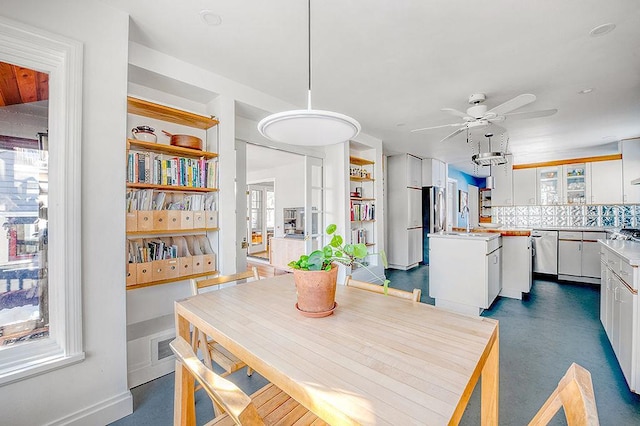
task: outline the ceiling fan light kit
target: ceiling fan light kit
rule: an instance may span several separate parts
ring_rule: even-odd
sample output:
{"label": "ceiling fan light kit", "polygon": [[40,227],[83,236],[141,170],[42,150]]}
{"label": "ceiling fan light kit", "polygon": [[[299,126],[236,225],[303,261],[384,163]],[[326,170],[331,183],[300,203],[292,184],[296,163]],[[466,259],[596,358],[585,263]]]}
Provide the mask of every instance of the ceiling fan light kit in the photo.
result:
{"label": "ceiling fan light kit", "polygon": [[271,140],[296,145],[302,145],[313,146],[328,145],[348,141],[359,134],[361,127],[358,121],[346,115],[335,112],[319,110],[312,110],[311,104],[311,0],[308,0],[308,87],[307,110],[293,110],[272,114],[261,120],[258,124],[258,130],[265,137]]}

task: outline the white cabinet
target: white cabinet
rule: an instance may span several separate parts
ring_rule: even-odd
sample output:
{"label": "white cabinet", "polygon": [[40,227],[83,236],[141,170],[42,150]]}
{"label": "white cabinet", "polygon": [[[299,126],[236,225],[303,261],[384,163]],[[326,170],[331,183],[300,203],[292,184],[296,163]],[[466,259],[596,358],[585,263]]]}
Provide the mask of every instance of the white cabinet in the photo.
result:
{"label": "white cabinet", "polygon": [[407,228],[415,228],[422,227],[422,189],[407,188],[408,200],[407,215],[408,213],[407,224]]}
{"label": "white cabinet", "polygon": [[628,385],[632,391],[638,393],[638,388],[640,384],[640,348],[638,340],[640,336],[638,332],[638,296],[631,291],[638,288],[640,279],[637,266],[632,266],[629,261],[617,253],[606,244],[601,243],[601,259],[603,284],[601,292],[601,306],[600,318]]}
{"label": "white cabinet", "polygon": [[500,292],[500,296],[518,299],[522,299],[523,293],[529,293],[532,285],[532,255],[531,238],[527,236],[502,236],[502,288]]}
{"label": "white cabinet", "polygon": [[582,232],[569,232],[559,231],[558,252],[558,275],[566,275],[578,277],[582,275]]}
{"label": "white cabinet", "polygon": [[562,199],[562,191],[561,166],[555,166],[553,167],[544,167],[536,169],[538,186],[538,203],[542,205],[550,205],[559,204]]}
{"label": "white cabinet", "polygon": [[492,304],[501,289],[501,278],[500,280],[502,240],[498,234],[487,233],[486,237],[471,236],[448,234],[436,234],[429,239],[429,296],[435,299],[435,306],[470,315],[478,315]]}
{"label": "white cabinet", "polygon": [[535,205],[537,201],[537,179],[536,168],[527,168],[525,169],[517,169],[513,170],[513,204],[516,206]]}
{"label": "white cabinet", "polygon": [[[387,251],[389,266],[396,269],[407,269],[417,266],[422,260],[422,199],[421,178],[416,182],[416,168],[422,174],[420,159],[414,156],[403,154],[388,157],[387,165],[388,173],[388,222],[389,238]],[[409,169],[414,169],[410,174]]]}
{"label": "white cabinet", "polygon": [[422,187],[429,186],[445,187],[447,180],[447,164],[437,159],[428,158],[422,159]]}
{"label": "white cabinet", "polygon": [[601,270],[599,265],[600,251],[597,241],[606,238],[606,234],[602,232],[588,231],[583,232],[575,231],[559,231],[558,240],[558,278],[564,280],[600,284]]}
{"label": "white cabinet", "polygon": [[562,184],[560,188],[560,199],[562,204],[585,204],[590,198],[589,172],[590,168],[586,163],[578,163],[574,164],[562,165]]}
{"label": "white cabinet", "polygon": [[408,229],[408,264],[417,264],[423,260],[423,239],[422,228]]}
{"label": "white cabinet", "polygon": [[621,142],[622,156],[622,168],[623,190],[623,203],[633,204],[640,203],[640,184],[632,185],[630,181],[640,178],[640,138],[626,140]]}
{"label": "white cabinet", "polygon": [[623,201],[623,188],[622,181],[623,177],[622,170],[622,160],[611,160],[605,161],[591,162],[588,172],[590,187],[590,195],[587,201],[591,204],[621,204]]}
{"label": "white cabinet", "polygon": [[513,205],[513,183],[512,162],[512,158],[508,155],[507,157],[508,161],[506,164],[492,167],[491,175],[494,179],[494,188],[492,188],[492,206],[509,206]]}
{"label": "white cabinet", "polygon": [[422,188],[422,160],[419,158],[409,154],[406,155],[407,161],[407,187],[418,188]]}

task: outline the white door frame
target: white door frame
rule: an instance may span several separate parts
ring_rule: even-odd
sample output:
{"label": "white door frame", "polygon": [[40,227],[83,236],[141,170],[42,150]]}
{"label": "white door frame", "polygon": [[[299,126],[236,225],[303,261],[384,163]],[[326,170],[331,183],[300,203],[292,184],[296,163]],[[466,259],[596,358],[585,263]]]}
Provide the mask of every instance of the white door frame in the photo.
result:
{"label": "white door frame", "polygon": [[479,214],[479,187],[469,184],[468,187],[468,196],[469,216],[468,220],[469,222],[470,228],[474,228],[478,226]]}
{"label": "white door frame", "polygon": [[449,178],[447,180],[446,198],[447,202],[446,210],[447,212],[447,223],[446,227],[447,231],[451,231],[452,227],[458,227],[458,189],[457,191],[458,185],[457,180]]}

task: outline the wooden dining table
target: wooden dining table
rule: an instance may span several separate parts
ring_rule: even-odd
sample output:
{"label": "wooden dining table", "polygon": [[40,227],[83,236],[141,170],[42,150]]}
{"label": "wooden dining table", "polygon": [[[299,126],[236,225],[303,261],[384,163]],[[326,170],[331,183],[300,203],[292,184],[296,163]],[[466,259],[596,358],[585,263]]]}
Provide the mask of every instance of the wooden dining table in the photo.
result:
{"label": "wooden dining table", "polygon": [[[292,274],[288,274],[221,289],[175,302],[176,333],[189,341],[190,325],[194,325],[244,361],[262,376],[279,387],[323,420],[332,425],[431,425],[458,424],[476,384],[481,376],[481,420],[483,425],[496,425],[498,421],[499,330],[497,321],[488,318],[460,315],[429,305],[339,285],[336,294],[337,307],[331,316],[320,318],[305,317],[295,308],[296,292]],[[184,368],[176,368],[174,424],[195,424],[193,380]]]}

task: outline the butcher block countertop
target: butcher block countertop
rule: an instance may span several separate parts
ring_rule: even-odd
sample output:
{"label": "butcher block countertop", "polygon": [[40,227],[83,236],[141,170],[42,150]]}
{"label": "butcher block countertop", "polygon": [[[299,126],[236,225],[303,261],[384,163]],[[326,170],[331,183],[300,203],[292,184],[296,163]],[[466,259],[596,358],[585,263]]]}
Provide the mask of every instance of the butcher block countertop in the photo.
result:
{"label": "butcher block countertop", "polygon": [[[511,229],[501,228],[487,228],[477,227],[471,229],[470,232],[475,233],[500,233],[500,235],[504,237],[513,236],[531,236],[531,229],[527,228],[515,228]],[[458,232],[466,232],[466,228],[455,227],[451,230]]]}

